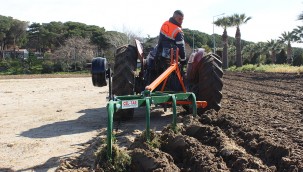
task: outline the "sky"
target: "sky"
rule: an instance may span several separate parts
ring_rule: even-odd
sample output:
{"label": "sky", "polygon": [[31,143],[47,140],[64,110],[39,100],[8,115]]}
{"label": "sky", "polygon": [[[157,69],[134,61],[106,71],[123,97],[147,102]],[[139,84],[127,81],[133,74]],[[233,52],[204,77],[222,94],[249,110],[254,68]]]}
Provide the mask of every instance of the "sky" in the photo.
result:
{"label": "sky", "polygon": [[[298,26],[303,26],[303,21],[296,20],[303,11],[303,0],[206,0],[208,1],[200,0],[126,0],[0,0],[0,15],[12,17],[19,20],[40,23],[48,23],[52,21],[57,21],[64,22],[71,21],[84,23],[88,25],[96,25],[105,28],[107,32],[113,30],[121,32],[133,32],[140,36],[145,37],[149,36],[154,37],[158,35],[162,23],[170,18],[175,10],[182,10],[184,14],[184,19],[182,27],[210,34],[216,33],[221,35],[224,29],[213,25],[213,21],[224,16],[229,16],[235,13],[242,14],[253,18],[246,23],[240,26],[242,40],[257,42],[266,42],[272,39],[278,39],[284,31],[291,31]],[[236,28],[228,28],[227,32],[229,36],[234,37]],[[303,47],[303,43],[299,44],[293,44],[294,47]]]}

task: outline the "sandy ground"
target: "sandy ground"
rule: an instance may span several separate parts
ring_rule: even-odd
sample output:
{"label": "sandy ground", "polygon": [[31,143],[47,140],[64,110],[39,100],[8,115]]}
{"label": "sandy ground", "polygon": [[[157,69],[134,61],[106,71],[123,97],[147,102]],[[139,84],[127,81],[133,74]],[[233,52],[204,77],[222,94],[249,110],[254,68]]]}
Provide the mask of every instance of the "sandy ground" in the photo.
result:
{"label": "sandy ground", "polygon": [[58,164],[61,158],[72,156],[77,154],[82,148],[84,143],[96,135],[104,127],[104,118],[100,115],[106,113],[104,106],[106,106],[106,88],[97,88],[92,86],[90,78],[56,78],[34,79],[16,79],[0,80],[0,124],[1,128],[0,135],[0,169],[6,169],[26,171],[31,171],[34,169],[38,171],[54,171]]}
{"label": "sandy ground", "polygon": [[[108,92],[108,87],[93,87],[90,76],[80,78],[45,78],[23,79],[0,79],[0,161],[0,171],[54,171],[58,166],[61,160],[75,156],[79,156],[82,150],[88,146],[90,140],[98,135],[106,135],[107,117],[106,108]],[[124,131],[121,144],[126,144],[135,138],[124,133],[131,133],[139,134],[138,130],[143,130],[145,124],[144,109],[139,109],[135,111],[134,119],[130,122],[120,124],[114,128]],[[153,114],[151,127],[157,130],[158,125],[167,124],[172,119],[165,117],[160,117],[166,114],[162,113]]]}

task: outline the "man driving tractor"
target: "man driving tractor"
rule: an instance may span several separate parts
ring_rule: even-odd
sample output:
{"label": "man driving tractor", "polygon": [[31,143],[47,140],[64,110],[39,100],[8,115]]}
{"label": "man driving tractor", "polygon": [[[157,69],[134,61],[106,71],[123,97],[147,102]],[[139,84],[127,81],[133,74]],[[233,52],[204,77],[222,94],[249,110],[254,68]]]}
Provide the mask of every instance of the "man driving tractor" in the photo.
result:
{"label": "man driving tractor", "polygon": [[[184,15],[182,11],[176,10],[173,15],[169,20],[164,22],[161,27],[160,32],[158,43],[155,47],[149,54],[147,58],[147,71],[148,69],[147,76],[145,76],[147,83],[145,84],[150,84],[154,80],[170,66],[171,48],[173,48],[175,52],[177,48],[180,49],[178,53],[180,57],[180,68],[182,72],[183,66],[186,65],[185,49],[184,36],[181,27],[183,21]],[[167,84],[167,89],[169,90],[182,91],[181,85],[178,81],[177,77],[174,72],[169,78]]]}
{"label": "man driving tractor", "polygon": [[187,64],[186,63],[185,50],[184,36],[181,28],[182,26],[184,15],[182,11],[178,10],[176,10],[173,14],[173,15],[168,21],[164,22],[161,28],[159,37],[158,46],[158,51],[162,52],[161,53],[161,56],[165,58],[170,59],[170,49],[175,47],[179,48],[179,54],[181,59],[180,62],[183,65]]}

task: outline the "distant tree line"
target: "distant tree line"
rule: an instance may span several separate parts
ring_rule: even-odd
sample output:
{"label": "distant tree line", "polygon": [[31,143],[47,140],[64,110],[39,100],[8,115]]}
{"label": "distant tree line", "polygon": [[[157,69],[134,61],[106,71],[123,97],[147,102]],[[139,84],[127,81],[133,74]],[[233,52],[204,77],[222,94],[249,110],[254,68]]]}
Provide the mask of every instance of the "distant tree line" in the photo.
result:
{"label": "distant tree line", "polygon": [[[240,67],[244,64],[250,63],[255,64],[281,64],[286,63],[299,66],[303,64],[303,52],[301,48],[292,48],[291,43],[293,42],[302,43],[303,33],[303,26],[298,26],[289,32],[283,32],[278,39],[271,39],[266,42],[250,43],[241,40],[240,25],[247,23],[251,18],[246,16],[245,14],[232,14],[234,15],[218,18],[214,23],[214,24],[223,28],[224,30],[221,38],[223,47],[222,54],[223,68],[227,68],[232,65],[237,65],[235,66]],[[232,40],[227,34],[227,28],[231,27],[235,27],[237,28],[235,36],[235,45]],[[302,20],[303,12],[298,18],[298,20]]]}
{"label": "distant tree line", "polygon": [[[102,27],[76,22],[68,21],[70,22],[31,23],[0,15],[0,72],[8,74],[29,73],[45,73],[75,71],[85,70],[87,65],[93,57],[100,56],[107,57],[109,62],[113,62],[113,58],[115,54],[115,50],[122,45],[132,43],[135,38],[143,42],[146,54],[157,42],[159,37],[154,37],[140,38],[137,34],[130,31],[119,32],[115,31],[107,31]],[[220,26],[224,29],[223,35],[211,35],[194,30],[183,28],[186,45],[186,49],[188,56],[192,51],[192,49],[201,47],[209,51],[213,51],[212,47],[215,39],[217,47],[216,51],[222,58],[225,69],[226,67],[234,65],[240,66],[249,63],[255,64],[282,63],[288,63],[294,65],[303,65],[303,52],[301,48],[292,48],[290,42],[302,42],[303,32],[303,27],[299,26],[291,32],[284,32],[278,40],[271,40],[267,42],[255,43],[243,40],[242,41],[239,26],[247,22],[252,17],[247,17],[243,14],[236,14],[232,16],[220,18],[213,23]],[[9,58],[4,55],[4,52],[10,50],[17,51],[20,49],[25,49],[29,50],[29,56],[26,58],[19,58],[13,53]],[[227,36],[227,27],[237,27],[237,31],[234,38]]]}
{"label": "distant tree line", "polygon": [[[122,45],[130,42],[129,40],[134,38],[136,34],[130,33],[121,33],[114,31],[107,31],[102,27],[91,25],[87,25],[82,23],[69,21],[64,23],[60,22],[41,23],[32,23],[26,22],[0,15],[0,72],[5,70],[9,73],[17,74],[18,73],[46,73],[66,71],[77,71],[85,69],[87,63],[89,63],[93,57],[100,56],[113,57],[114,55],[115,49]],[[5,55],[5,52],[9,50],[17,52],[20,49],[26,49],[30,52],[28,58],[20,58],[13,52],[8,59]]]}

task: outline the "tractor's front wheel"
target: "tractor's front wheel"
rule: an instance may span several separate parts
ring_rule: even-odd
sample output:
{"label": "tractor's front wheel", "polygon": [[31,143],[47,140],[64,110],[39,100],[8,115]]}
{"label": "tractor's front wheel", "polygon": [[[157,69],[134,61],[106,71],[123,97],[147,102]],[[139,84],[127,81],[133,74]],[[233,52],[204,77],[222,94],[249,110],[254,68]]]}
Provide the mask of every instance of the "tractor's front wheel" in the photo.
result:
{"label": "tractor's front wheel", "polygon": [[106,58],[98,57],[94,58],[93,57],[91,69],[92,78],[92,82],[94,86],[98,87],[102,87],[107,85],[106,79],[107,63]]}
{"label": "tractor's front wheel", "polygon": [[[137,50],[135,46],[130,45],[126,45],[117,49],[116,52],[114,68],[113,77],[113,84],[112,91],[115,96],[133,95],[134,94],[135,84],[135,73],[137,65]],[[114,120],[129,120],[133,118],[134,110],[135,109],[119,109],[118,111],[114,113]]]}

